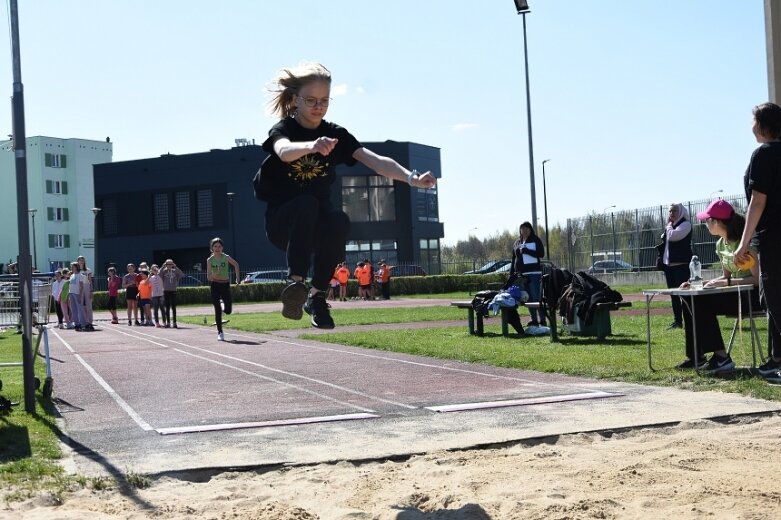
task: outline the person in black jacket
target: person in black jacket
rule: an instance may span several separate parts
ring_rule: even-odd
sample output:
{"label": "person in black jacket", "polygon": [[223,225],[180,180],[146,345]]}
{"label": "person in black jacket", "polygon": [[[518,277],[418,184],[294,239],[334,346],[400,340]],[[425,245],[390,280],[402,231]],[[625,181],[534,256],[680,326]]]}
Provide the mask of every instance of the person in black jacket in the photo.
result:
{"label": "person in black jacket", "polygon": [[[683,204],[674,203],[669,206],[667,223],[661,237],[663,242],[663,248],[660,252],[663,270],[668,288],[677,288],[689,279],[689,262],[692,256],[691,242],[692,236],[692,225],[688,218],[687,208]],[[667,328],[670,329],[683,328],[682,306],[680,297],[671,294],[671,298],[674,320]]]}
{"label": "person in black jacket", "polygon": [[745,262],[750,245],[756,243],[758,252],[760,295],[767,309],[768,321],[768,361],[757,369],[763,377],[781,381],[781,181],[778,173],[781,168],[781,107],[774,103],[764,103],[754,107],[752,112],[754,117],[752,132],[760,145],[752,154],[744,179],[745,196],[749,202],[746,215],[746,225],[734,257],[738,262]]}
{"label": "person in black jacket", "polygon": [[[534,232],[531,223],[523,222],[519,229],[520,238],[516,240],[513,246],[510,274],[511,279],[514,275],[521,275],[527,280],[526,289],[529,295],[529,302],[541,302],[541,286],[542,270],[540,259],[544,257],[545,253],[543,245],[541,241]],[[546,325],[545,314],[535,309],[530,309],[531,320],[527,326]]]}

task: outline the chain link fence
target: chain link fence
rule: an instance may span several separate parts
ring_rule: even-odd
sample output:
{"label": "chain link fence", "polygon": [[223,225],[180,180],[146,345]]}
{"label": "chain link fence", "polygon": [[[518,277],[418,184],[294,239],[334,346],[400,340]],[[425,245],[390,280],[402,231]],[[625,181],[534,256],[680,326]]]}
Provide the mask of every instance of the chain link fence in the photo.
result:
{"label": "chain link fence", "polygon": [[[589,269],[596,261],[615,260],[628,264],[622,269],[639,271],[655,269],[657,254],[656,245],[661,242],[661,235],[666,225],[669,205],[661,205],[639,209],[591,215],[580,218],[567,220],[567,267],[573,271]],[[715,243],[718,238],[709,234],[705,225],[696,218],[697,213],[706,209],[712,199],[683,202],[689,213],[689,219],[692,224],[692,250],[706,266],[718,261],[715,252]],[[746,201],[744,194],[722,197],[732,204],[737,212],[745,215]]]}

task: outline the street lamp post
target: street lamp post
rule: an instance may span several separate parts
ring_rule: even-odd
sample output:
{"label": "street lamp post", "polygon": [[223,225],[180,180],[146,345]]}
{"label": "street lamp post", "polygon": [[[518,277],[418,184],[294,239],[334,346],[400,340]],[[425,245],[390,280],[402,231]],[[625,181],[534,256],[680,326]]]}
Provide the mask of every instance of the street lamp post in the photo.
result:
{"label": "street lamp post", "polygon": [[545,232],[546,244],[545,246],[548,259],[550,260],[549,232],[548,223],[547,200],[546,186],[545,165],[551,159],[547,159],[542,161],[543,183],[544,207],[545,228]]}
{"label": "street lamp post", "polygon": [[529,158],[530,180],[531,203],[532,221],[533,229],[537,230],[537,220],[536,197],[533,150],[532,127],[530,96],[528,53],[526,27],[526,14],[530,12],[527,0],[514,0],[517,13],[523,17],[524,62],[525,66],[526,99],[527,111],[528,152]]}
{"label": "street lamp post", "polygon": [[230,208],[230,222],[232,241],[232,248],[234,255],[234,257],[238,257],[236,238],[235,231],[235,216],[233,198],[236,194],[235,192],[227,192],[226,194],[228,197]]}
{"label": "street lamp post", "polygon": [[99,280],[101,277],[97,274],[102,273],[102,269],[99,269],[98,260],[98,215],[102,209],[94,206],[91,210],[94,216],[93,241],[93,253],[94,257],[93,262],[93,277],[95,281]]}
{"label": "street lamp post", "polygon": [[[611,220],[611,230],[613,246],[612,256],[614,261],[616,261],[616,240],[614,220],[614,214],[611,210],[610,216]],[[602,213],[606,213],[608,209],[612,209],[617,208],[615,204],[604,209]],[[608,255],[608,261],[610,256]]]}
{"label": "street lamp post", "polygon": [[35,220],[35,216],[37,212],[37,209],[31,208],[27,210],[31,216],[32,221],[32,225],[33,259],[33,268],[36,268],[38,264],[37,261],[37,250],[36,239]]}

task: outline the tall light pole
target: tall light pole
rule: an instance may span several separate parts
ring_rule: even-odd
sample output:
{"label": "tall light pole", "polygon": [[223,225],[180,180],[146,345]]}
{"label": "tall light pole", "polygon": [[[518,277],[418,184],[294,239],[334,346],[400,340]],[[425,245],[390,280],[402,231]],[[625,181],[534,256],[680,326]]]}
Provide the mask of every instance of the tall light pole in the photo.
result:
{"label": "tall light pole", "polygon": [[542,161],[543,183],[544,205],[545,231],[546,243],[545,247],[546,249],[546,254],[549,260],[550,260],[549,232],[548,225],[547,198],[546,187],[545,164],[551,160],[547,159]]}
{"label": "tall light pole", "polygon": [[524,60],[525,68],[526,99],[527,111],[528,152],[529,156],[530,181],[531,203],[532,221],[533,229],[537,230],[537,220],[536,197],[533,150],[532,127],[530,95],[528,55],[526,27],[526,14],[530,12],[527,0],[514,0],[517,13],[523,17]]}
{"label": "tall light pole", "polygon": [[227,192],[228,199],[230,208],[230,223],[232,239],[232,243],[231,247],[234,254],[234,257],[238,257],[236,238],[235,229],[235,216],[233,198],[236,194],[235,192]]}
{"label": "tall light pole", "polygon": [[98,264],[98,216],[102,208],[94,207],[90,209],[92,210],[94,217],[94,226],[93,233],[94,231],[93,246],[93,253],[94,257],[93,262],[93,279],[96,281],[101,279],[102,270]]}
{"label": "tall light pole", "polygon": [[18,0],[10,0],[9,11],[13,69],[12,122],[16,177],[17,215],[19,255],[17,262],[17,271],[19,278],[19,285],[22,331],[23,380],[25,411],[34,414],[36,407],[34,363],[35,359],[32,344],[32,270],[29,243],[29,227],[24,208],[29,208],[28,197],[26,144],[24,104],[24,92],[21,76],[20,41],[19,37]]}
{"label": "tall light pole", "polygon": [[36,268],[38,264],[37,259],[36,230],[35,227],[35,216],[37,212],[37,209],[31,208],[27,210],[31,216],[32,222],[32,240],[33,250],[32,267]]}

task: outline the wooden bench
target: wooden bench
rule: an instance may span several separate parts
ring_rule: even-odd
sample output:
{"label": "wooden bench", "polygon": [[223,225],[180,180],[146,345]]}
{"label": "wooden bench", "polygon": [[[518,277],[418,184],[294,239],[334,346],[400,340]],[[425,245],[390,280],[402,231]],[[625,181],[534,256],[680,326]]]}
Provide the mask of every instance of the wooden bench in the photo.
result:
{"label": "wooden bench", "polygon": [[[449,305],[462,309],[467,309],[467,321],[469,334],[480,336],[484,336],[484,318],[482,315],[476,314],[471,301],[453,301]],[[503,336],[508,337],[510,336],[508,318],[507,312],[509,309],[505,307],[500,307],[501,325],[501,331]]]}

